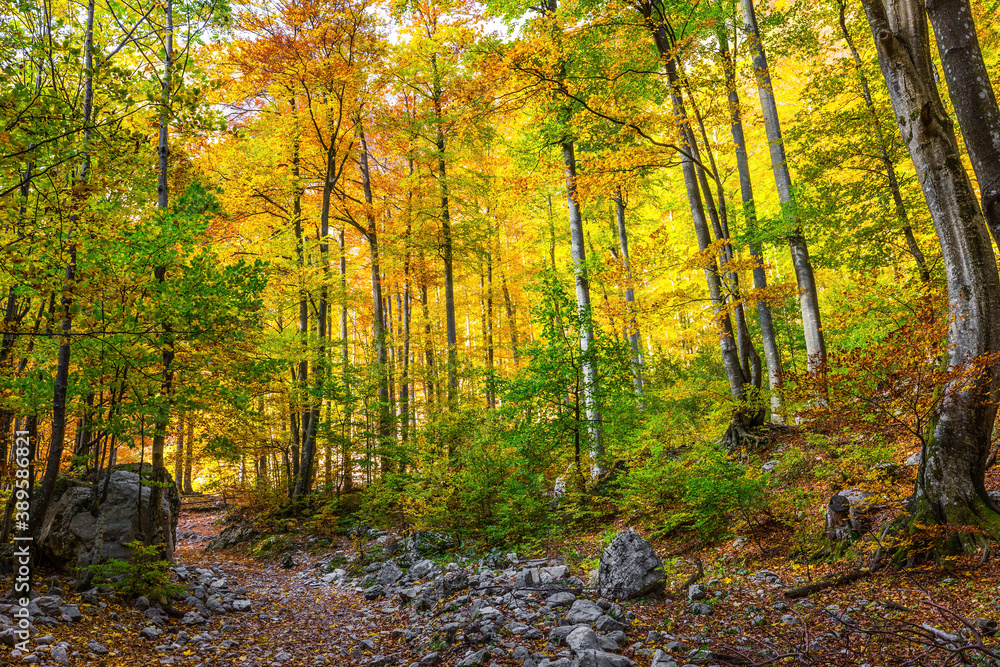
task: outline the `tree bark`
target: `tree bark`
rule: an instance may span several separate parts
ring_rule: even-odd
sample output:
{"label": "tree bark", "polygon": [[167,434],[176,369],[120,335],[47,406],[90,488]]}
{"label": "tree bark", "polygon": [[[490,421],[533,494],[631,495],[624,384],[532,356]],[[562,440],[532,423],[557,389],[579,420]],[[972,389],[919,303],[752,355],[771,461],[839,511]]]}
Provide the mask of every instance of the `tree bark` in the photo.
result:
{"label": "tree bark", "polygon": [[598,381],[596,364],[593,351],[594,337],[590,292],[590,284],[586,264],[586,256],[582,214],[578,199],[576,164],[573,141],[563,140],[562,147],[565,172],[572,259],[574,266],[574,273],[583,378],[584,413],[587,423],[587,430],[589,438],[590,476],[593,481],[606,474],[605,452],[603,446],[602,419],[598,407]]}
{"label": "tree bark", "polygon": [[758,294],[756,299],[758,316],[771,396],[771,417],[774,422],[783,422],[782,411],[781,387],[782,365],[770,307],[766,300],[767,280],[760,242],[753,238],[757,228],[757,221],[751,176],[741,115],[741,106],[735,77],[735,62],[729,49],[724,25],[717,32],[726,85],[731,131],[734,143],[746,227],[751,238],[748,243],[748,250],[754,262],[753,273],[754,287]]}
{"label": "tree bark", "polygon": [[347,300],[348,296],[345,231],[342,226],[339,232],[339,242],[340,260],[339,265],[341,289],[343,301],[340,314],[341,359],[342,373],[342,382],[344,387],[345,417],[342,431],[341,456],[342,482],[341,489],[346,494],[353,490],[353,474],[352,449],[350,439],[351,427],[354,417],[354,398],[352,394],[352,388],[353,384],[350,369],[349,347],[348,340],[348,311]]}
{"label": "tree bark", "polygon": [[193,453],[194,431],[194,420],[190,413],[187,417],[187,435],[186,454],[184,466],[184,474],[183,493],[188,494],[193,493],[192,479],[193,475]]}
{"label": "tree bark", "polygon": [[737,400],[737,407],[731,417],[730,425],[721,439],[730,450],[755,448],[759,438],[754,431],[763,423],[764,411],[745,403],[752,379],[744,374],[730,316],[727,310],[721,275],[716,256],[706,254],[713,241],[702,200],[696,164],[697,156],[697,144],[683,100],[675,45],[663,5],[657,0],[650,0],[637,6],[650,31],[658,51],[665,60],[665,70],[669,83],[672,107],[681,145],[681,165],[693,223],[700,250],[704,255],[706,283],[716,319],[722,359],[732,395]]}
{"label": "tree bark", "polygon": [[979,43],[969,0],[926,0],[925,7],[933,27],[950,98],[964,138],[980,190],[982,210],[993,237],[1000,245],[1000,112]]}
{"label": "tree bark", "polygon": [[744,20],[744,29],[749,41],[766,133],[768,138],[772,168],[788,231],[788,241],[797,282],[807,356],[807,367],[810,373],[820,372],[826,362],[826,349],[821,320],[816,282],[807,247],[795,206],[793,191],[767,59],[759,32],[753,0],[741,0]]}
{"label": "tree bark", "polygon": [[643,361],[640,344],[641,339],[635,303],[633,279],[631,271],[625,214],[626,206],[620,185],[616,189],[614,197],[618,238],[620,246],[622,269],[622,278],[625,285],[626,313],[626,323],[625,332],[629,339],[632,355],[632,362],[634,370],[633,384],[637,395],[642,398],[644,393],[643,389]]}
{"label": "tree bark", "polygon": [[[920,0],[863,0],[901,135],[915,165],[941,246],[949,295],[948,369],[957,373],[979,365],[974,376],[953,378],[942,390],[943,400],[924,445],[923,456],[910,509],[915,523],[928,522],[976,527],[995,539],[1000,537],[1000,509],[985,492],[985,466],[991,451],[991,434],[997,408],[1000,368],[996,356],[1000,349],[1000,281],[990,239],[972,184],[963,166],[954,129],[940,99],[934,77],[924,10]],[[981,537],[961,532],[955,539],[966,551],[976,548]]]}
{"label": "tree bark", "polygon": [[185,423],[184,416],[182,413],[179,417],[177,436],[177,444],[174,471],[174,482],[179,492],[183,487],[183,482],[182,478],[184,467],[184,449]]}
{"label": "tree bark", "polygon": [[916,241],[901,193],[894,165],[888,154],[888,143],[884,135],[877,111],[872,98],[867,78],[864,72],[862,61],[847,26],[845,14],[846,6],[844,0],[838,0],[839,10],[838,20],[841,31],[852,55],[866,107],[871,117],[873,129],[887,177],[897,216],[909,252],[916,262],[921,281],[926,284],[930,282],[930,276],[925,257]]}
{"label": "tree bark", "polygon": [[378,431],[380,453],[383,457],[382,466],[385,472],[392,463],[386,452],[391,435],[391,426],[389,394],[387,371],[388,357],[383,304],[377,227],[373,206],[373,200],[367,143],[363,128],[360,132],[361,151],[359,161],[366,207],[367,229],[366,234],[370,249],[373,314],[373,336],[376,349],[378,384]]}
{"label": "tree bark", "polygon": [[444,264],[445,299],[447,338],[448,347],[447,356],[448,391],[447,393],[449,406],[454,408],[458,400],[457,339],[454,288],[453,247],[451,231],[450,193],[446,170],[446,148],[443,123],[442,88],[437,63],[437,53],[431,59],[433,81],[432,96],[435,118],[437,162],[440,196],[440,210],[442,229],[442,252]]}

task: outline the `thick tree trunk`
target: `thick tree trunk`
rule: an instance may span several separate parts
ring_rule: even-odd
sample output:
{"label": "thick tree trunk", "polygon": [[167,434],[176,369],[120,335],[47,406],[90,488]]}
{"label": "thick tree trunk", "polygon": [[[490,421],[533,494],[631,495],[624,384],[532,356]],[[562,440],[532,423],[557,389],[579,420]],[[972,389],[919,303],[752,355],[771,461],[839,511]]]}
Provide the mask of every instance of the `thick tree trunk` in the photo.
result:
{"label": "thick tree trunk", "polygon": [[807,367],[810,373],[820,372],[826,362],[826,349],[819,308],[817,286],[806,243],[796,211],[791,181],[768,63],[759,32],[753,0],[741,0],[744,20],[744,27],[750,46],[766,132],[769,144],[772,168],[788,231],[787,236],[798,288],[807,356]]}
{"label": "thick tree trunk", "polygon": [[643,360],[640,345],[641,339],[635,303],[633,279],[631,271],[625,213],[626,207],[624,198],[620,187],[615,192],[616,219],[622,266],[622,277],[626,302],[626,321],[625,332],[629,339],[632,355],[632,362],[634,369],[634,376],[633,381],[635,390],[638,396],[643,397]]}
{"label": "thick tree trunk", "polygon": [[[721,27],[717,32],[728,97],[731,132],[734,143],[746,227],[752,238],[757,226],[757,222],[751,177],[742,122],[740,101],[736,83],[735,64],[728,46],[725,29]],[[775,422],[782,422],[781,378],[782,370],[780,353],[777,343],[770,306],[766,301],[767,279],[759,241],[751,240],[748,244],[749,253],[754,262],[753,273],[754,287],[757,292],[757,309],[765,360],[767,366],[769,387],[771,394],[771,419]]]}
{"label": "thick tree trunk", "polygon": [[933,27],[950,98],[954,107],[979,186],[983,214],[995,240],[1000,244],[1000,111],[990,80],[979,43],[969,0],[925,0],[926,10]]}
{"label": "thick tree trunk", "polygon": [[[941,102],[934,79],[925,17],[921,0],[863,0],[900,131],[915,166],[941,245],[949,296],[948,369],[957,373],[980,366],[975,374],[954,379],[943,389],[943,399],[932,431],[926,439],[911,509],[915,522],[933,522],[978,528],[994,539],[1000,537],[1000,508],[989,499],[984,486],[985,466],[991,451],[991,434],[997,408],[1000,367],[995,356],[1000,350],[1000,279],[989,236],[974,190],[962,163],[953,126]],[[975,548],[980,537],[965,533],[956,538],[967,551]]]}
{"label": "thick tree trunk", "polygon": [[584,411],[589,439],[590,476],[593,481],[606,474],[605,452],[603,446],[602,420],[598,407],[598,378],[593,349],[594,338],[589,279],[586,264],[582,215],[578,199],[576,165],[573,141],[563,140],[562,148],[565,171],[569,223],[578,315],[583,383]]}
{"label": "thick tree trunk", "polygon": [[845,14],[846,6],[844,0],[838,0],[839,8],[839,26],[852,55],[864,100],[872,120],[872,125],[882,161],[885,168],[896,213],[909,252],[916,262],[921,281],[926,284],[930,282],[930,276],[924,255],[916,241],[901,193],[894,165],[888,153],[886,141],[859,54],[847,26]]}

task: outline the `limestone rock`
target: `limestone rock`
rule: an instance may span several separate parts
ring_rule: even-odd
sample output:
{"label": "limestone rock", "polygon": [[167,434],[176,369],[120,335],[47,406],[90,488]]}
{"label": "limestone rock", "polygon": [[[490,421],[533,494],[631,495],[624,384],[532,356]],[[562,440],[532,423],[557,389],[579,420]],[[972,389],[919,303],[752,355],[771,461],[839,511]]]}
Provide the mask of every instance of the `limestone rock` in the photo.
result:
{"label": "limestone rock", "polygon": [[663,589],[665,581],[661,562],[648,542],[631,530],[626,530],[615,536],[602,555],[598,572],[598,595],[612,599],[628,599],[656,592]]}
{"label": "limestone rock", "polygon": [[578,599],[573,604],[566,616],[566,620],[571,624],[584,624],[589,625],[595,623],[600,616],[604,615],[604,610],[594,602],[584,599]]}
{"label": "limestone rock", "polygon": [[566,637],[565,642],[570,649],[576,653],[590,649],[596,649],[600,648],[597,635],[591,627],[583,626],[575,629]]}
{"label": "limestone rock", "polygon": [[[95,538],[100,527],[101,516],[95,517],[90,513],[91,499],[91,485],[72,481],[70,486],[51,504],[44,518],[39,535],[38,547],[49,560],[61,568],[69,570],[90,565]],[[127,559],[131,554],[125,544],[141,536],[140,519],[136,503],[141,494],[142,503],[147,507],[152,489],[140,484],[140,475],[124,468],[112,472],[109,479],[107,499],[102,505],[103,525],[103,558]],[[180,506],[180,500],[174,485],[169,482],[163,490],[160,511],[165,520],[168,557],[172,554],[176,543],[176,529]],[[143,475],[147,476],[149,468],[143,467]],[[172,482],[168,473],[166,481]]]}

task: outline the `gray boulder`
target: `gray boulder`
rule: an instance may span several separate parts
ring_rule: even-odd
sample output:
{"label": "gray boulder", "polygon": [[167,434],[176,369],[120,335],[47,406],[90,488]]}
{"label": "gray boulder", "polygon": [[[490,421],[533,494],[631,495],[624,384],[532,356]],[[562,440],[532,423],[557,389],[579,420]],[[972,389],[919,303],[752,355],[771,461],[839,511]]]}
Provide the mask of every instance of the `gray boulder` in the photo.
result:
{"label": "gray boulder", "polygon": [[603,609],[595,603],[586,599],[579,599],[574,602],[566,616],[566,620],[571,624],[584,624],[589,625],[595,623],[604,613]]}
{"label": "gray boulder", "polygon": [[555,608],[570,605],[576,600],[576,596],[568,592],[557,592],[546,598],[545,603],[548,607]]}
{"label": "gray boulder", "polygon": [[614,599],[628,599],[660,591],[665,583],[661,562],[648,542],[631,530],[626,530],[615,536],[602,555],[598,571],[598,594],[603,597]]}
{"label": "gray boulder", "polygon": [[633,667],[636,663],[625,657],[617,654],[605,652],[598,649],[592,649],[579,652],[573,662],[574,667]]}
{"label": "gray boulder", "polygon": [[587,626],[583,626],[575,629],[566,636],[565,643],[575,653],[590,649],[596,649],[600,648],[597,636],[593,629]]}
{"label": "gray boulder", "polygon": [[425,577],[432,572],[435,566],[433,561],[426,559],[418,562],[409,568],[409,575],[415,579],[419,579]]}
{"label": "gray boulder", "polygon": [[[103,520],[102,558],[128,559],[131,551],[124,545],[142,536],[137,504],[140,494],[144,507],[148,507],[151,491],[149,487],[141,484],[138,473],[119,468],[110,474],[107,499],[102,505],[102,514],[95,518],[91,513],[91,486],[78,481],[71,481],[69,486],[48,508],[40,530],[38,545],[43,555],[54,564],[67,571],[90,565],[96,536]],[[160,511],[167,527],[165,538],[168,556],[172,555],[176,542],[176,529],[180,506],[180,500],[174,485],[170,482],[163,490]],[[148,467],[143,467],[144,477],[150,474]],[[173,481],[167,473],[167,482]]]}
{"label": "gray boulder", "polygon": [[376,577],[377,582],[385,586],[395,583],[403,577],[403,572],[393,561],[387,561],[380,569]]}

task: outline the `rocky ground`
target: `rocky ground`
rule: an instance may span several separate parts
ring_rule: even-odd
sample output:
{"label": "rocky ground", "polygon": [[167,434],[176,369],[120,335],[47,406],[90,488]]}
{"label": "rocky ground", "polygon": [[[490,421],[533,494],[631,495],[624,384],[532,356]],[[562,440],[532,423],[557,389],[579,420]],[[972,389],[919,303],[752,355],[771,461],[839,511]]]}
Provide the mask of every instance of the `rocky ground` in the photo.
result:
{"label": "rocky ground", "polygon": [[[185,588],[184,600],[167,610],[143,598],[124,601],[98,589],[73,594],[65,581],[51,580],[31,604],[33,634],[27,651],[12,650],[11,607],[0,603],[0,643],[6,644],[0,664],[77,665],[336,665],[421,667],[425,665],[549,667],[680,667],[686,665],[766,665],[786,660],[813,665],[935,665],[964,652],[989,660],[999,610],[995,599],[972,593],[993,570],[913,572],[894,582],[862,580],[847,589],[828,589],[804,599],[788,599],[787,588],[819,576],[817,572],[750,570],[724,551],[698,581],[664,580],[651,545],[629,530],[619,534],[605,552],[599,572],[575,572],[559,559],[526,560],[513,553],[477,560],[430,556],[442,546],[425,537],[410,539],[372,532],[362,562],[350,544],[321,548],[302,542],[266,563],[231,550],[204,550],[216,535],[215,515],[182,515],[174,575]],[[663,593],[643,602],[614,601],[665,587]],[[966,614],[951,617],[927,603]],[[971,611],[991,616],[976,619]]]}

